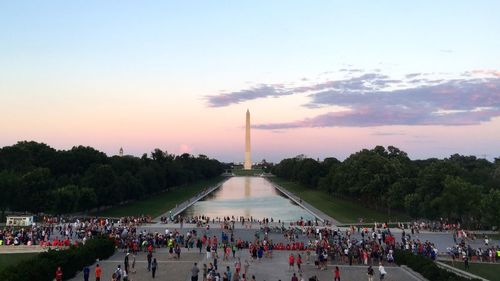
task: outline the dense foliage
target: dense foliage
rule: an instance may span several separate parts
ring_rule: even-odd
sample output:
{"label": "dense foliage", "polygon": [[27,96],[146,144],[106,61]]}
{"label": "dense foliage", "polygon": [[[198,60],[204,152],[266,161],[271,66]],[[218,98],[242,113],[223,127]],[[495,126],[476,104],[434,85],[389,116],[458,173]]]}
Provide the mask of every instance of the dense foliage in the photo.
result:
{"label": "dense foliage", "polygon": [[491,226],[500,226],[500,158],[496,158],[494,163],[471,156],[462,156],[457,154],[445,159],[410,160],[405,152],[391,146],[386,149],[380,145],[371,150],[365,149],[351,155],[342,162],[332,158],[328,158],[321,162],[302,156],[283,160],[272,168],[272,172],[276,175],[287,180],[297,181],[311,188],[323,189],[334,196],[357,200],[363,204],[378,209],[402,211],[416,218],[438,219],[442,218],[472,226],[486,225]]}
{"label": "dense foliage", "polygon": [[112,240],[105,238],[95,238],[87,240],[86,244],[64,250],[49,250],[48,252],[42,253],[34,257],[3,269],[0,273],[0,280],[7,281],[32,280],[43,281],[50,281],[54,280],[55,273],[58,266],[60,266],[63,272],[63,276],[65,280],[74,277],[78,271],[82,270],[83,267],[93,264],[98,259],[100,260],[109,258],[115,252],[115,246]]}
{"label": "dense foliage", "polygon": [[439,268],[432,260],[424,256],[419,255],[415,255],[411,252],[398,249],[396,249],[394,254],[395,262],[399,265],[406,265],[423,276],[429,280],[438,281],[461,281],[480,280],[478,279],[468,279],[457,275],[444,269]]}
{"label": "dense foliage", "polygon": [[0,210],[27,211],[34,213],[47,212],[58,214],[89,210],[93,208],[115,205],[125,201],[139,199],[158,192],[167,190],[172,187],[203,179],[208,179],[220,175],[224,170],[223,164],[216,160],[210,159],[203,155],[197,157],[187,154],[177,156],[155,149],[149,157],[145,154],[140,158],[132,156],[117,156],[109,157],[105,154],[90,147],[77,146],[69,150],[56,150],[43,143],[29,142],[20,142],[12,146],[7,146],[0,149],[0,204]]}

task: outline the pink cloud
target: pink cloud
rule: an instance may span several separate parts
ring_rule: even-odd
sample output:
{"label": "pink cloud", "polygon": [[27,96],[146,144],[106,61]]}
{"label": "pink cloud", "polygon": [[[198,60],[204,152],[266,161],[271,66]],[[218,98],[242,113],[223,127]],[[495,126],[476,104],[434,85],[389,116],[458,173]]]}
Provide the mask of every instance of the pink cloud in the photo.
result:
{"label": "pink cloud", "polygon": [[473,70],[472,72],[473,74],[486,75],[497,77],[499,77],[500,79],[500,71],[498,70]]}

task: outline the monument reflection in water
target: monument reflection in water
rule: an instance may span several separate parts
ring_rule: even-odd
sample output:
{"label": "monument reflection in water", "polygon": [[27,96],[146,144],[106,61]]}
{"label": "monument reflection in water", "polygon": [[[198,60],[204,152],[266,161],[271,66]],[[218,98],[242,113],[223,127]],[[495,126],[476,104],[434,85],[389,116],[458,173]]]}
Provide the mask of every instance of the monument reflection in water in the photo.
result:
{"label": "monument reflection in water", "polygon": [[304,220],[314,220],[314,216],[306,210],[296,204],[272,186],[270,182],[263,178],[257,177],[233,177],[228,180],[217,190],[208,196],[194,204],[183,212],[181,216],[198,216],[205,215],[211,218],[233,216],[236,218],[241,217],[259,219],[272,217],[276,221],[280,220],[287,222],[300,220],[301,216]]}

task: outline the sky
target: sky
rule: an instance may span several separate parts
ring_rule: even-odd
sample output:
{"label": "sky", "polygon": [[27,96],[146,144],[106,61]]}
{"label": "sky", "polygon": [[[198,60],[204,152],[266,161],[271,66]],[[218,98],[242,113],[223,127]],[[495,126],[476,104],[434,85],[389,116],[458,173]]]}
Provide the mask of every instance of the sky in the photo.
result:
{"label": "sky", "polygon": [[200,1],[0,1],[0,146],[10,145],[22,140],[33,140],[46,143],[58,149],[68,149],[76,145],[91,146],[114,156],[122,146],[126,154],[141,155],[157,148],[173,153],[203,154],[224,161],[243,162],[245,111],[250,109],[252,125],[252,160],[276,161],[301,154],[314,158],[336,157],[342,159],[364,148],[393,145],[407,152],[412,159],[436,157],[443,158],[455,153],[492,159],[500,155],[500,1]]}

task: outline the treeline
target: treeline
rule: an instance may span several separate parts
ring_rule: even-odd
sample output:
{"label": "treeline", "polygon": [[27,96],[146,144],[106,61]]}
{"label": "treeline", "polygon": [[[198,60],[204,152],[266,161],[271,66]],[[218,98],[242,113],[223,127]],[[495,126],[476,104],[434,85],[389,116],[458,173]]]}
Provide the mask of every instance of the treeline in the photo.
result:
{"label": "treeline", "polygon": [[474,156],[463,156],[456,154],[444,159],[411,160],[406,153],[393,146],[386,147],[378,146],[371,150],[365,149],[351,155],[343,161],[332,158],[327,158],[322,162],[302,156],[283,160],[272,168],[272,172],[277,176],[288,180],[297,181],[311,188],[322,189],[334,196],[357,200],[361,203],[377,209],[384,209],[389,213],[394,210],[406,213],[414,218],[438,219],[442,218],[472,226],[500,226],[500,158],[496,158],[494,163],[484,159],[479,159]]}
{"label": "treeline", "polygon": [[14,145],[0,148],[0,209],[3,214],[6,210],[15,211],[28,211],[36,214],[42,212],[46,213],[61,214],[89,210],[93,208],[116,205],[124,201],[140,199],[165,190],[171,187],[218,176],[224,171],[224,165],[216,160],[210,159],[204,155],[194,156],[189,154],[175,155],[156,149],[149,156],[145,153],[142,157],[126,156],[121,157],[117,156],[109,157],[104,153],[90,147],[78,146],[68,150],[57,150],[43,143],[31,142],[20,142]]}

